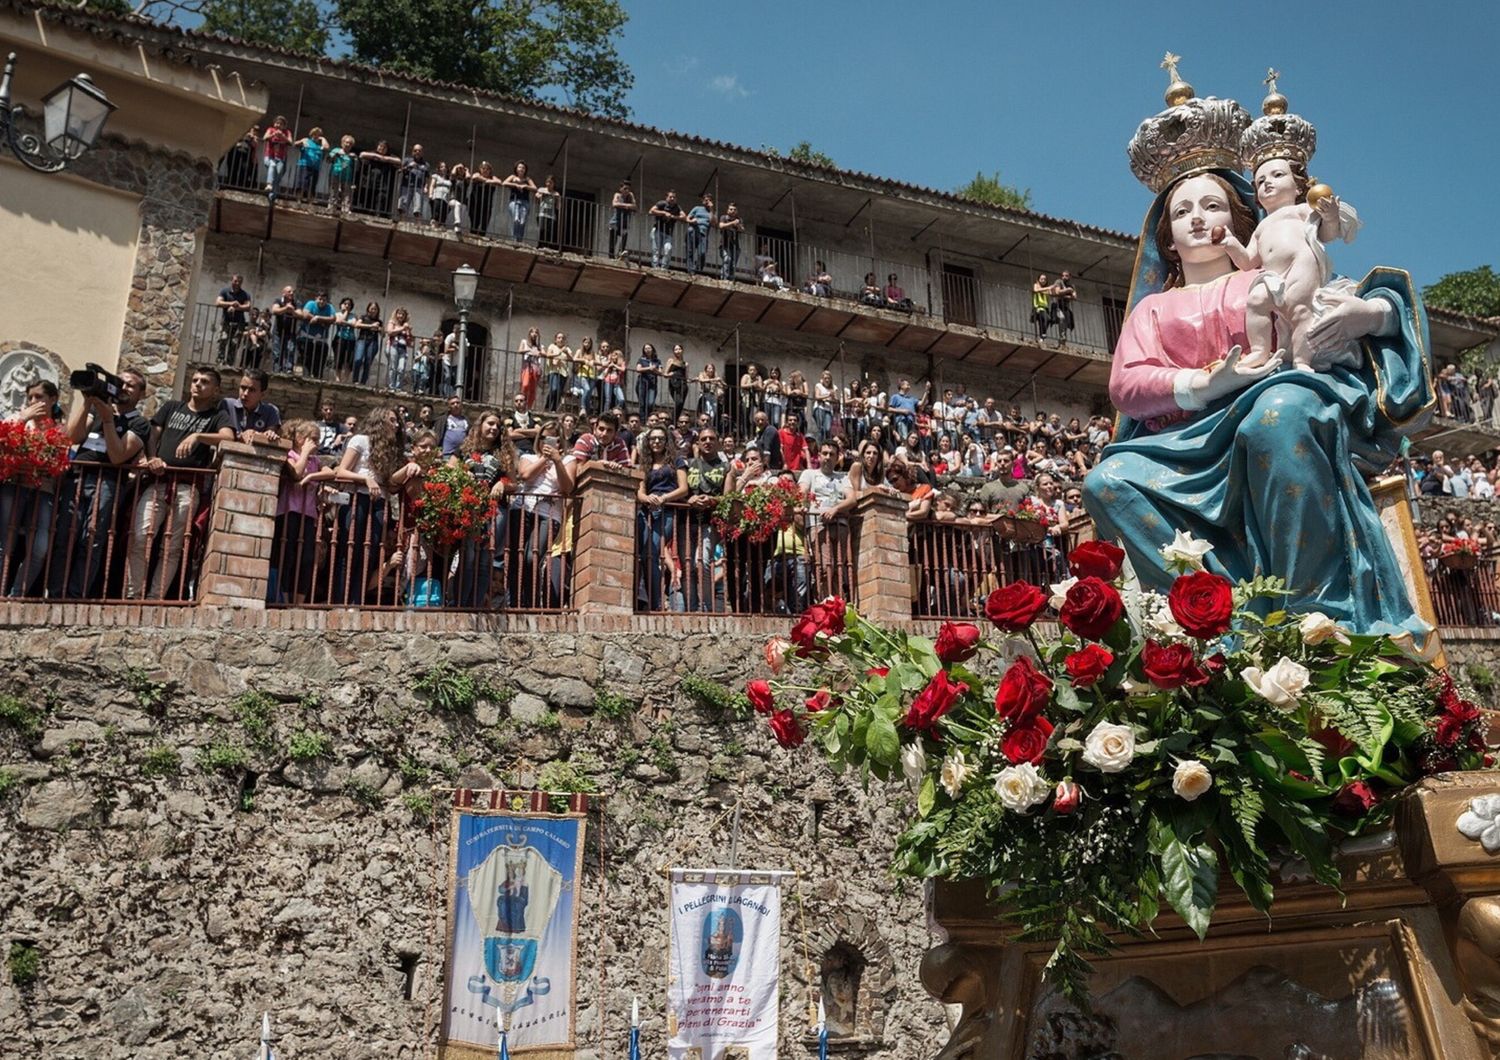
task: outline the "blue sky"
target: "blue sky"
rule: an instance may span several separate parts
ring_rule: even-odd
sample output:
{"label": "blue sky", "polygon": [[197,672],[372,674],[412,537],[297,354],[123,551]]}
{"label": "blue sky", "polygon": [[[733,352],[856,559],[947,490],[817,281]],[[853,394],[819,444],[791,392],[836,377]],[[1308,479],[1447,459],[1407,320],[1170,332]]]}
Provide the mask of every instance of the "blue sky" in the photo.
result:
{"label": "blue sky", "polygon": [[1332,249],[1337,269],[1357,275],[1376,263],[1405,267],[1424,285],[1447,272],[1500,262],[1500,204],[1495,187],[1500,160],[1500,11],[1492,1],[1343,5],[1102,4],[922,3],[763,0],[756,5],[712,5],[684,0],[624,1],[631,17],[619,49],[637,78],[628,100],[637,121],[753,147],[787,148],[805,138],[842,166],[940,188],[953,189],[982,169],[1031,192],[1034,209],[1135,233],[1150,197],[1128,170],[1123,147],[1140,120],[1162,108],[1166,76],[1157,66],[1167,49],[1184,56],[1180,70],[1200,94],[1235,98],[1258,116],[1267,66],[1279,68],[1291,108],[1317,126],[1320,146],[1310,170],[1356,207],[1366,225],[1355,244]]}

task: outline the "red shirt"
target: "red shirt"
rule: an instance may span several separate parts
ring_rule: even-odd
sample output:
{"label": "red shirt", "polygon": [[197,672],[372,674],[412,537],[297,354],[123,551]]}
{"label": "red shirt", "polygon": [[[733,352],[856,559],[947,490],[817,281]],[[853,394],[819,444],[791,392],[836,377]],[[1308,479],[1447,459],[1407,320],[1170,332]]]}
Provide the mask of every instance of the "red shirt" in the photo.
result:
{"label": "red shirt", "polygon": [[618,434],[606,450],[592,433],[585,433],[579,437],[572,451],[572,456],[580,463],[597,460],[607,461],[622,464],[630,464],[630,449]]}
{"label": "red shirt", "polygon": [[291,135],[289,131],[273,127],[265,132],[265,157],[275,160],[285,160],[288,153],[288,148],[291,142]]}
{"label": "red shirt", "polygon": [[784,428],[778,430],[784,467],[788,471],[801,471],[808,466],[807,438],[799,432]]}

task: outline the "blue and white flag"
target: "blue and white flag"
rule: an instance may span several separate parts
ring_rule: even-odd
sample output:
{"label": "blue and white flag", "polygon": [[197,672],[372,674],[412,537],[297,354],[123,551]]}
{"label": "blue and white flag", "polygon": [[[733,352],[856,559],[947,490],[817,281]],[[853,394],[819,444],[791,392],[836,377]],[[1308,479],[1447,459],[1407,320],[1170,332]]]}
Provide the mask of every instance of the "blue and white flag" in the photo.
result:
{"label": "blue and white flag", "polygon": [[820,997],[818,1007],[817,1035],[818,1039],[818,1060],[828,1060],[828,1032],[826,1016],[826,1010],[823,1001]]}
{"label": "blue and white flag", "polygon": [[536,793],[460,791],[455,796],[453,874],[450,896],[445,1011],[439,1046],[440,1060],[486,1056],[509,1060],[510,1052],[540,1058],[571,1056],[574,1049],[575,947],[579,909],[577,885],[581,875],[587,801],[572,798],[565,813],[553,813],[547,796]]}
{"label": "blue and white flag", "polygon": [[628,1060],[641,1060],[640,1045],[639,1004],[638,998],[633,998],[629,1044]]}
{"label": "blue and white flag", "polygon": [[727,1046],[740,1046],[750,1060],[777,1060],[779,998],[781,882],[790,873],[675,869],[671,870],[671,930],[668,1053],[670,1060],[687,1060],[691,1056],[720,1057]]}

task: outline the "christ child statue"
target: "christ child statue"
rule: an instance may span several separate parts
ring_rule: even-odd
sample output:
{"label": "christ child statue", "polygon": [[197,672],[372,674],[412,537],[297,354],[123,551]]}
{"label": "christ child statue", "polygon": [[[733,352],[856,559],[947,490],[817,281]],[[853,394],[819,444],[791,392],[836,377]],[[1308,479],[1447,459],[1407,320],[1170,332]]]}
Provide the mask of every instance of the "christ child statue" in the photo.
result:
{"label": "christ child statue", "polygon": [[1293,365],[1309,372],[1339,364],[1357,368],[1359,355],[1352,348],[1319,358],[1317,365],[1307,339],[1308,330],[1321,314],[1317,295],[1332,279],[1332,266],[1323,245],[1339,237],[1351,242],[1360,224],[1354,210],[1321,185],[1312,185],[1303,164],[1277,157],[1261,163],[1255,170],[1253,184],[1257,200],[1266,214],[1245,246],[1226,228],[1213,231],[1214,242],[1222,242],[1235,266],[1241,270],[1264,269],[1251,286],[1247,304],[1246,333],[1250,348],[1241,363],[1246,366],[1262,365],[1273,356],[1273,339],[1278,322],[1283,346],[1289,346]]}

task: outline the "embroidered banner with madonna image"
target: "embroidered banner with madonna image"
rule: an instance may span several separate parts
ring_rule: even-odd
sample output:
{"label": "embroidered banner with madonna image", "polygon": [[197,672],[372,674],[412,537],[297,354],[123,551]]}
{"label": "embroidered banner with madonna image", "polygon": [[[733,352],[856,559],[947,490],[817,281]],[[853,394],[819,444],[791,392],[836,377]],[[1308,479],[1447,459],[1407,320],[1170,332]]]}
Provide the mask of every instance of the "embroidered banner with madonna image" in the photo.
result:
{"label": "embroidered banner with madonna image", "polygon": [[438,1052],[439,1060],[494,1060],[503,1026],[509,1053],[535,1060],[571,1060],[574,1054],[576,940],[588,796],[530,792],[459,790],[454,793],[444,1010]]}

